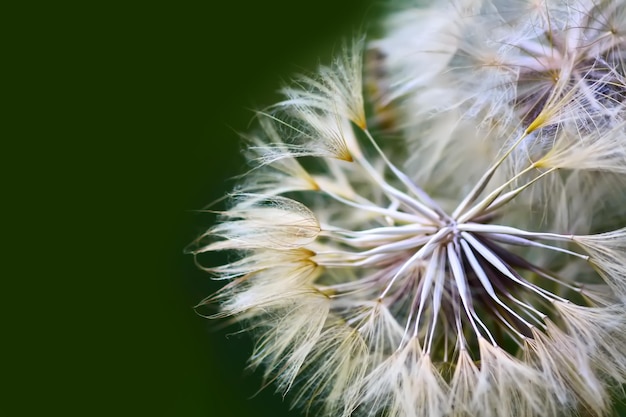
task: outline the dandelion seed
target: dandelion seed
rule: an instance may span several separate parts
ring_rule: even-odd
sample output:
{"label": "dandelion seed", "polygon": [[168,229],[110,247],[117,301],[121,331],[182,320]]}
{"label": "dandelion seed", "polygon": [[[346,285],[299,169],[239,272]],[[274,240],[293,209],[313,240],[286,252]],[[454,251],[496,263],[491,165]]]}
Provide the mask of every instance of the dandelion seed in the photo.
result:
{"label": "dandelion seed", "polygon": [[[237,317],[257,338],[250,366],[263,368],[266,379],[304,408],[319,410],[317,415],[350,416],[557,416],[585,409],[597,416],[609,413],[611,387],[626,382],[626,218],[618,216],[602,231],[590,219],[578,219],[575,214],[593,215],[596,201],[622,197],[609,188],[596,188],[592,198],[570,195],[586,172],[608,172],[623,186],[626,173],[623,101],[612,77],[623,76],[622,24],[611,16],[623,16],[624,2],[577,2],[521,3],[526,14],[513,18],[504,4],[489,3],[497,12],[484,14],[485,2],[456,2],[448,15],[437,5],[406,18],[437,16],[426,29],[441,55],[423,79],[402,71],[396,80],[402,95],[415,90],[419,101],[442,89],[450,73],[460,71],[458,57],[470,50],[455,30],[498,17],[501,25],[489,38],[502,67],[487,82],[510,92],[520,87],[516,97],[476,90],[472,69],[456,83],[464,87],[425,111],[421,108],[401,130],[407,138],[391,143],[369,128],[361,88],[361,44],[357,43],[316,77],[301,77],[298,86],[285,89],[287,99],[260,116],[261,133],[251,137],[250,160],[255,165],[218,223],[200,238],[191,252],[200,259],[205,252],[226,251],[237,254],[227,264],[205,268],[217,278],[231,281],[205,302],[221,305],[216,317]],[[568,82],[523,87],[527,70],[548,72],[570,62]],[[535,208],[547,190],[553,190],[569,216],[551,212],[547,217]],[[597,70],[581,69],[593,54],[609,63],[606,74],[589,76]],[[405,28],[375,46],[389,49],[409,29]],[[423,59],[434,51],[421,49],[416,59]],[[439,36],[450,19],[453,29]],[[512,69],[519,85],[510,84]],[[400,106],[410,103],[390,96]],[[477,143],[484,152],[471,151]],[[388,76],[397,76],[392,65]]]}

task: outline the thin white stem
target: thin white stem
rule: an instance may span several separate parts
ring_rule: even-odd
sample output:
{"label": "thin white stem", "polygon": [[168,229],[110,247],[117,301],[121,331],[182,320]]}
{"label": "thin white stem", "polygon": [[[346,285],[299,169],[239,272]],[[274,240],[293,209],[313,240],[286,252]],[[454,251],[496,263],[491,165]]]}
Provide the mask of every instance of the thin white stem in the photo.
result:
{"label": "thin white stem", "polygon": [[496,317],[500,319],[503,324],[511,331],[507,332],[515,342],[519,345],[519,343],[518,339],[525,340],[527,336],[525,336],[517,330],[505,319],[499,311],[495,310],[493,312],[496,316]]}
{"label": "thin white stem", "polygon": [[581,259],[588,260],[590,256],[585,255],[572,251],[562,248],[545,244],[527,239],[517,236],[512,236],[504,234],[490,233],[486,235],[492,240],[503,243],[519,246],[530,247],[534,247],[546,249],[566,254],[577,257]]}
{"label": "thin white stem", "polygon": [[340,233],[357,236],[364,235],[403,235],[421,233],[435,233],[438,229],[433,226],[418,224],[406,224],[408,225],[403,225],[387,227],[380,227],[359,231],[353,231],[338,229],[332,230],[338,233]]}
{"label": "thin white stem", "polygon": [[426,300],[430,294],[431,288],[433,284],[439,282],[440,277],[443,273],[443,257],[440,247],[436,247],[430,260],[426,268],[426,272],[422,280],[424,283],[421,293],[417,316],[415,321],[414,336],[417,336],[419,323],[424,308],[426,304]]}
{"label": "thin white stem", "polygon": [[[442,268],[438,267],[435,271],[435,284],[432,296],[432,301],[430,313],[430,317],[431,321],[430,326],[427,327],[427,331],[425,335],[424,346],[426,346],[426,352],[429,353],[431,348],[435,330],[437,325],[439,312],[441,307],[441,303],[443,295],[443,291],[445,278],[445,274]],[[443,253],[438,254],[438,264],[443,266],[445,256],[444,252]],[[418,325],[419,321],[417,321],[414,330],[414,335],[417,336],[419,328]],[[426,304],[422,304],[418,313],[420,317],[422,308]]]}
{"label": "thin white stem", "polygon": [[471,325],[476,335],[481,334],[476,326],[476,321],[483,328],[490,339],[495,345],[495,341],[488,329],[476,314],[471,301],[471,297],[467,282],[466,275],[457,252],[457,248],[453,242],[447,243],[447,250],[448,262],[458,290],[458,294],[461,299],[463,306]]}
{"label": "thin white stem", "polygon": [[549,301],[556,299],[563,300],[563,299],[537,286],[517,277],[509,268],[498,256],[485,246],[469,233],[465,232],[460,233],[464,239],[486,260],[501,273],[512,281],[517,283],[537,294],[543,298]]}
{"label": "thin white stem", "polygon": [[574,241],[574,235],[564,235],[552,233],[531,232],[509,226],[508,226],[474,223],[459,223],[456,227],[459,231],[477,233],[494,233],[521,236],[542,239],[560,241],[567,241],[571,242]]}
{"label": "thin white stem", "polygon": [[[532,163],[530,166],[518,173],[503,184],[499,186],[480,201],[463,213],[457,220],[459,222],[465,222],[489,207],[492,202],[497,199],[504,190],[522,176],[536,167]],[[531,184],[526,184],[523,186],[518,188],[519,190],[516,195]]]}
{"label": "thin white stem", "polygon": [[461,239],[461,245],[465,255],[476,275],[490,297],[499,305],[523,323],[530,328],[533,326],[516,313],[498,297],[490,281],[477,258],[475,256],[469,245],[465,240]]}
{"label": "thin white stem", "polygon": [[362,210],[380,214],[384,215],[397,220],[409,223],[422,223],[423,218],[407,213],[400,212],[396,211],[392,211],[379,206],[369,205],[362,205],[344,198],[326,189],[322,189],[322,191],[329,195],[329,196],[342,203],[355,208]]}
{"label": "thin white stem", "polygon": [[[509,181],[492,193],[461,216],[459,217],[458,221],[463,223],[469,221],[475,216],[482,215],[492,212],[497,209],[508,203],[519,195],[520,193],[528,188],[545,176],[557,170],[557,168],[552,168],[537,176],[523,185],[504,194],[500,195],[504,188],[512,182]],[[532,166],[528,168],[535,168]]]}
{"label": "thin white stem", "polygon": [[449,219],[449,217],[433,199],[423,190],[419,187],[404,173],[400,170],[390,161],[374,139],[369,130],[365,129],[363,131],[380,156],[388,167],[405,186],[418,198],[424,203],[428,205],[426,208],[436,213],[441,219]]}
{"label": "thin white stem", "polygon": [[[487,327],[484,323],[477,315],[475,311],[471,311],[474,318],[478,323],[480,327],[484,330],[487,335],[487,336],[491,342],[494,346],[498,346],[497,341],[496,343],[495,339]],[[480,336],[480,333],[477,333],[477,337]]]}
{"label": "thin white stem", "polygon": [[[370,245],[375,247],[366,251],[354,253],[363,256],[369,256],[382,253],[397,252],[403,251],[409,249],[415,249],[427,243],[431,240],[431,236],[419,235],[410,239],[406,239],[380,245]],[[336,239],[348,244],[352,242],[348,239]],[[347,254],[351,252],[343,252]]]}
{"label": "thin white stem", "polygon": [[387,293],[391,288],[398,277],[404,273],[406,269],[419,259],[423,259],[429,255],[434,248],[433,247],[446,235],[450,232],[448,228],[443,228],[434,235],[430,236],[428,242],[423,246],[413,255],[407,260],[393,277],[379,298],[384,298]]}
{"label": "thin white stem", "polygon": [[[361,267],[374,266],[381,263],[388,262],[389,258],[389,254],[381,254],[367,257],[359,256],[359,254],[355,254],[339,251],[329,251],[325,252],[317,252],[315,256],[309,258],[320,266],[336,268],[349,267]],[[337,259],[337,255],[340,255],[341,259]],[[347,255],[350,257],[346,259]]]}
{"label": "thin white stem", "polygon": [[457,330],[457,342],[461,350],[465,350],[467,346],[467,341],[463,332],[463,329],[460,310],[458,307],[458,303],[454,303],[453,305],[455,318],[455,322]]}
{"label": "thin white stem", "polygon": [[485,188],[499,167],[513,151],[528,135],[528,130],[521,135],[521,136],[504,154],[500,159],[493,164],[481,178],[470,192],[453,212],[451,217],[456,219],[463,213],[468,206],[475,201]]}
{"label": "thin white stem", "polygon": [[398,346],[397,350],[400,350],[404,345],[405,340],[407,340],[408,333],[411,326],[412,319],[416,312],[416,306],[419,310],[418,301],[418,297],[423,294],[423,290],[425,283],[425,279],[421,279],[418,284],[416,289],[415,289],[413,297],[411,301],[409,314],[407,318],[402,338]]}
{"label": "thin white stem", "polygon": [[539,268],[533,265],[527,269],[532,272],[533,272],[543,278],[553,282],[575,292],[580,292],[582,289],[579,287],[571,285],[555,276],[550,275]]}
{"label": "thin white stem", "polygon": [[440,224],[440,217],[436,212],[403,192],[388,184],[369,162],[366,158],[359,157],[354,158],[365,170],[368,174],[388,195],[400,200],[406,205],[425,217],[432,222],[436,224]]}

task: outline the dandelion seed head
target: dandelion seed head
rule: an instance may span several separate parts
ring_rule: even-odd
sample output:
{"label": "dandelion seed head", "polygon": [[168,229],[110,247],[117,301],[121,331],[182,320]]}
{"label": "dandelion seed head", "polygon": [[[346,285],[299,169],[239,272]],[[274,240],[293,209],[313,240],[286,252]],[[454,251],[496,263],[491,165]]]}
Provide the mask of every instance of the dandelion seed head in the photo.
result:
{"label": "dandelion seed head", "polygon": [[[622,25],[601,39],[599,34],[617,20],[596,17],[623,13],[623,2],[519,2],[520,18],[506,2],[468,1],[410,11],[393,19],[391,34],[371,47],[385,52],[390,67],[369,83],[390,82],[370,97],[363,97],[362,42],[356,42],[316,76],[303,76],[284,91],[286,99],[258,115],[260,131],[248,137],[251,168],[217,224],[200,237],[191,251],[201,263],[203,253],[224,251],[237,255],[223,265],[205,269],[229,283],[204,302],[220,304],[216,317],[236,317],[256,335],[257,344],[249,365],[262,368],[266,379],[302,407],[333,416],[555,416],[585,408],[597,416],[609,413],[610,387],[626,382],[626,351],[622,348],[626,329],[626,234],[623,216],[600,231],[591,220],[595,202],[622,197],[591,179],[603,172],[622,185],[626,166],[624,104],[612,77],[623,76]],[[401,107],[398,119],[403,140],[393,140],[374,130],[368,118],[387,106]],[[569,75],[566,82],[543,80],[552,68]],[[465,40],[461,34],[473,26],[487,41]],[[592,55],[608,62],[607,71],[587,64]],[[556,200],[541,211],[536,208],[545,200]],[[470,57],[478,57],[483,64],[472,67]],[[530,69],[543,73],[531,82]]]}

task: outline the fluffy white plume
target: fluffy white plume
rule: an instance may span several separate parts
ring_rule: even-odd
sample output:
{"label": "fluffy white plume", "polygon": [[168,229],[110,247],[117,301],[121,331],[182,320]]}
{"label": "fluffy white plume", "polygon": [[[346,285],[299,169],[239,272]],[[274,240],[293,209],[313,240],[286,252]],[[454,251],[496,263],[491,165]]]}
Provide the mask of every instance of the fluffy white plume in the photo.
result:
{"label": "fluffy white plume", "polygon": [[[259,131],[247,136],[250,169],[233,194],[231,207],[220,213],[219,222],[200,237],[192,253],[200,260],[208,252],[227,252],[228,262],[203,268],[227,284],[204,302],[220,304],[215,318],[234,317],[255,334],[257,342],[251,363],[295,403],[319,416],[416,417],[557,417],[584,412],[601,417],[609,414],[614,387],[626,382],[626,2],[622,0],[519,0],[450,0],[405,9],[388,19],[383,37],[368,44],[376,62],[371,97],[363,97],[362,41],[356,41],[316,75],[299,76],[294,86],[283,89],[285,100],[258,114]],[[376,126],[381,111],[393,113],[382,132]]]}

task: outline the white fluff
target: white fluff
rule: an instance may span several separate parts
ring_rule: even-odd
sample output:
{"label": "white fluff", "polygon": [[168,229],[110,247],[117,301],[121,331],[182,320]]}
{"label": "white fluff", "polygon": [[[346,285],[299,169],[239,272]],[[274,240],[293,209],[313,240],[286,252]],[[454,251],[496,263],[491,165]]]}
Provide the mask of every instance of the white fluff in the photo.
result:
{"label": "white fluff", "polygon": [[[611,387],[626,382],[626,217],[619,207],[625,206],[626,154],[626,1],[539,1],[459,0],[406,9],[389,18],[385,36],[369,45],[384,53],[385,89],[370,108],[362,92],[362,41],[345,48],[332,64],[284,89],[285,100],[259,114],[260,132],[248,135],[250,170],[242,180],[220,222],[205,233],[192,252],[200,258],[204,252],[229,251],[229,262],[204,269],[229,283],[204,302],[221,305],[216,317],[236,317],[256,335],[257,343],[251,362],[297,404],[319,416],[451,417],[556,416],[574,414],[583,408],[598,416],[610,414]],[[396,112],[400,138],[393,140],[378,135],[369,108]]]}

